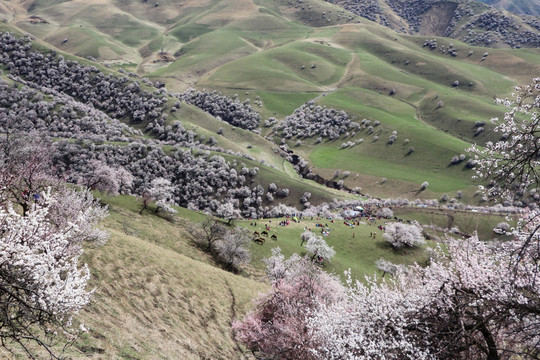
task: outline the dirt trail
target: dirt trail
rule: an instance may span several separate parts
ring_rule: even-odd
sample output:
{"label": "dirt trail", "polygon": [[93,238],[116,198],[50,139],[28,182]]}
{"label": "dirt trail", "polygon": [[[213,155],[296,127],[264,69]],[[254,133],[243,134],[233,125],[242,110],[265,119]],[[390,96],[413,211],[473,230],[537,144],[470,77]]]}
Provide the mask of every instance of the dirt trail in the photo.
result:
{"label": "dirt trail", "polygon": [[[231,317],[230,324],[232,328],[232,325],[233,321],[237,319],[237,315],[236,308],[237,304],[236,302],[236,298],[229,283],[227,279],[223,278],[223,280],[227,286],[227,288],[230,294],[231,298],[231,304],[230,308],[231,312]],[[231,330],[231,336],[236,348],[239,353],[243,353],[242,349]]]}
{"label": "dirt trail", "polygon": [[334,87],[339,88],[343,86],[346,82],[352,79],[355,73],[355,68],[359,68],[360,66],[360,59],[357,53],[352,53],[352,58],[350,62],[346,65],[345,71],[343,75],[339,81],[335,84],[334,83]]}

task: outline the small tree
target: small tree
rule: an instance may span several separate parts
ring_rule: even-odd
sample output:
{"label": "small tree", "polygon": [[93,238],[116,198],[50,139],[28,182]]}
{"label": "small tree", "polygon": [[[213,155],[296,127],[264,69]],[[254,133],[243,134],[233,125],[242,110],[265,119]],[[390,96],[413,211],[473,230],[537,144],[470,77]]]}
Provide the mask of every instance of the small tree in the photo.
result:
{"label": "small tree", "polygon": [[157,213],[161,210],[171,214],[177,213],[175,209],[171,207],[171,204],[174,204],[173,197],[174,199],[174,187],[169,180],[162,178],[156,178],[151,182],[151,186],[148,190],[148,194],[150,198],[156,201],[156,207],[155,212]]}
{"label": "small tree", "polygon": [[385,231],[383,235],[384,239],[388,242],[395,248],[400,248],[405,246],[410,247],[414,247],[425,243],[420,229],[415,225],[411,225],[399,223],[392,223],[387,225]]}
{"label": "small tree", "polygon": [[214,246],[217,259],[224,265],[227,270],[236,271],[240,270],[244,266],[248,264],[251,260],[251,254],[248,248],[251,240],[246,232],[239,227],[234,230],[226,233],[221,240],[216,241]]}
{"label": "small tree", "polygon": [[313,261],[316,257],[320,257],[323,259],[328,259],[332,258],[335,254],[335,250],[327,244],[325,240],[321,237],[313,234],[308,240],[306,244],[306,250],[313,254],[311,258]]}
{"label": "small tree", "polygon": [[[61,187],[61,183],[53,176],[54,170],[51,159],[54,151],[50,144],[42,141],[30,139],[7,132],[4,137],[0,139],[0,203],[4,204],[9,201],[17,204],[21,207],[24,216],[41,192],[45,191],[49,187],[57,188]],[[3,129],[6,131],[10,129]]]}
{"label": "small tree", "polygon": [[301,238],[301,246],[303,246],[305,242],[306,243],[313,237],[316,235],[311,232],[312,231],[306,231],[302,233]]}
{"label": "small tree", "polygon": [[207,251],[210,251],[215,243],[217,241],[223,238],[227,230],[223,225],[217,223],[215,219],[211,216],[207,216],[205,220],[202,224],[200,228],[202,229],[202,234],[200,237],[205,246]]}
{"label": "small tree", "polygon": [[272,285],[272,289],[258,298],[255,302],[255,309],[242,320],[233,322],[233,330],[237,339],[243,343],[252,351],[259,351],[265,358],[314,360],[320,358],[313,351],[312,332],[307,326],[309,318],[320,308],[332,304],[345,295],[343,289],[338,279],[327,274],[306,258],[302,258],[296,254],[285,260],[278,247],[270,259],[266,259],[267,269]]}
{"label": "small tree", "polygon": [[399,268],[399,266],[388,261],[383,258],[381,258],[375,262],[377,269],[383,272],[382,278],[383,277],[384,278],[387,273],[394,275],[396,274]]}
{"label": "small tree", "polygon": [[509,224],[506,222],[499,222],[494,229],[495,232],[499,232],[503,234],[505,234],[509,232],[511,228]]}
{"label": "small tree", "polygon": [[381,208],[377,213],[378,216],[389,219],[390,218],[391,218],[394,216],[393,211],[389,208]]}

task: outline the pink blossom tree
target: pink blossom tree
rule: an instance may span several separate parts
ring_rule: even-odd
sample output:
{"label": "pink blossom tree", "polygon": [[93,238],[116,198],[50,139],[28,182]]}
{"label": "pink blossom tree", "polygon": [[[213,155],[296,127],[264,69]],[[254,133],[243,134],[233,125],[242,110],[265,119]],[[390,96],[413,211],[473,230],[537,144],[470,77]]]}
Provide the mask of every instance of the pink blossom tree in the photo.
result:
{"label": "pink blossom tree", "polygon": [[80,179],[80,183],[88,188],[97,190],[112,195],[116,195],[123,189],[130,189],[134,178],[132,174],[123,167],[112,168],[102,161],[94,159],[89,162],[90,170]]}
{"label": "pink blossom tree", "polygon": [[272,289],[255,300],[256,308],[241,321],[234,321],[233,328],[236,338],[247,346],[251,351],[267,358],[292,359],[317,359],[311,349],[315,348],[312,329],[307,327],[308,320],[322,305],[329,305],[338,300],[343,294],[343,288],[337,279],[322,271],[308,259],[294,255],[289,259],[285,260],[281,253],[277,247],[270,258],[266,260],[267,268],[272,285]]}
{"label": "pink blossom tree", "polygon": [[54,177],[54,168],[51,160],[54,150],[51,145],[44,141],[35,140],[11,134],[10,136],[0,139],[0,187],[3,189],[0,192],[0,203],[5,205],[8,201],[15,203],[21,207],[23,214],[27,212],[41,192],[46,190],[49,187],[57,188],[61,186],[60,181]]}

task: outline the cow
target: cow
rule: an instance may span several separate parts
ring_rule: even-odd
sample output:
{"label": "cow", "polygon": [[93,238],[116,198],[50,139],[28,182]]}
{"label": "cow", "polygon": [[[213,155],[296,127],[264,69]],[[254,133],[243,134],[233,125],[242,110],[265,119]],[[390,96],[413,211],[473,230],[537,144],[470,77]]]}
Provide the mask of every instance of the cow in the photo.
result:
{"label": "cow", "polygon": [[265,239],[263,238],[255,238],[253,241],[260,244],[261,245],[263,245],[265,241]]}
{"label": "cow", "polygon": [[257,231],[256,230],[253,234],[253,236],[255,236],[259,237],[260,235],[261,234]]}
{"label": "cow", "polygon": [[277,239],[277,235],[273,234],[271,237],[272,240],[276,240],[277,242],[278,237]]}
{"label": "cow", "polygon": [[267,231],[263,231],[262,230],[261,235],[268,237],[268,235],[269,235]]}

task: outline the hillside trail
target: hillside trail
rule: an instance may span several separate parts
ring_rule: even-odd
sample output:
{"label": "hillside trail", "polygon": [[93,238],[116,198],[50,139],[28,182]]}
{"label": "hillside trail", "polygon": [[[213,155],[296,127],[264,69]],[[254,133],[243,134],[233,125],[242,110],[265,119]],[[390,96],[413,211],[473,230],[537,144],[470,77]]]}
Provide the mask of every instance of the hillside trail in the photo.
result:
{"label": "hillside trail", "polygon": [[360,64],[360,59],[357,53],[352,53],[352,58],[346,66],[344,73],[340,79],[339,81],[334,84],[333,83],[334,88],[339,88],[343,86],[346,82],[352,79],[355,73],[354,67],[355,69],[355,67],[359,68]]}
{"label": "hillside trail", "polygon": [[401,99],[395,99],[406,104],[414,108],[415,110],[415,118],[423,124],[428,127],[436,130],[441,132],[445,132],[443,130],[427,122],[422,118],[422,114],[419,108],[419,106],[422,102],[423,101],[430,96],[434,96],[435,92],[433,90],[429,90],[418,102],[415,103],[406,101],[407,100]]}
{"label": "hillside trail", "polygon": [[225,277],[223,277],[223,281],[224,281],[227,287],[227,289],[231,297],[231,306],[230,304],[231,318],[229,324],[231,327],[231,336],[236,348],[236,349],[239,353],[243,353],[242,349],[239,343],[236,339],[232,330],[233,321],[238,320],[237,315],[236,306],[237,308],[237,303],[236,298],[229,282]]}

